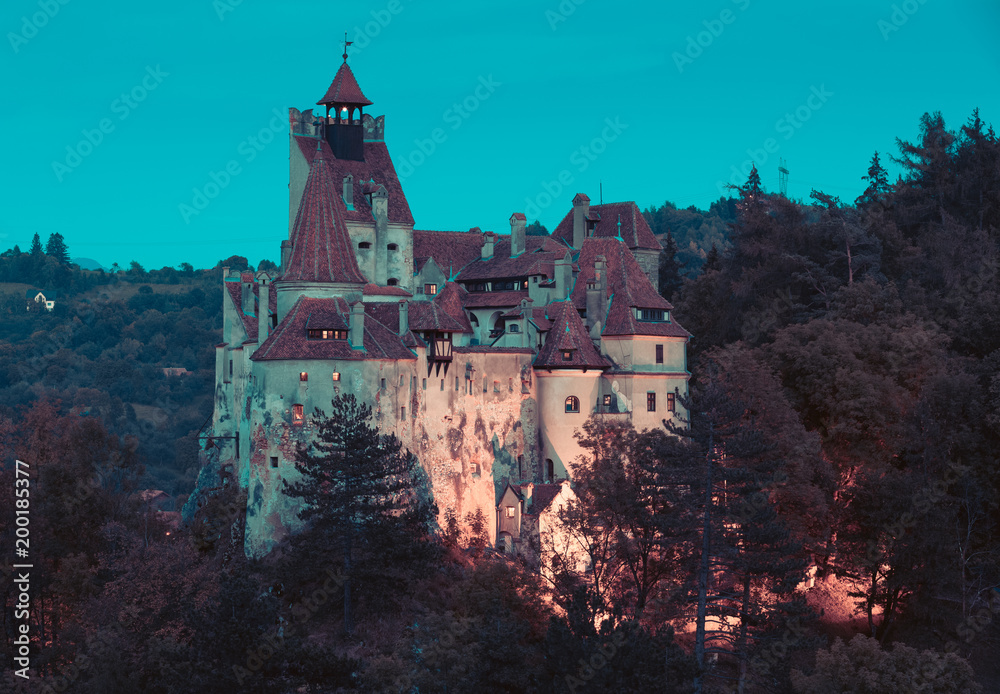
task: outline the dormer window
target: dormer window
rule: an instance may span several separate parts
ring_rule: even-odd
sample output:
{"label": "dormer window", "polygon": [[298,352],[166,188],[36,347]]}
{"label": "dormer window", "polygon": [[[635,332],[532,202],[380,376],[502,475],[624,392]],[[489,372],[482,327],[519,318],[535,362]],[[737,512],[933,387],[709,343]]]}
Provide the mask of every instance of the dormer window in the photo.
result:
{"label": "dormer window", "polygon": [[348,331],[346,330],[318,329],[307,329],[307,338],[311,340],[348,340]]}
{"label": "dormer window", "polygon": [[387,250],[390,251],[397,251],[398,249],[398,245],[394,243],[391,243],[387,245]]}
{"label": "dormer window", "polygon": [[362,250],[370,249],[371,247],[371,243],[369,242],[361,242],[358,244],[358,248]]}
{"label": "dormer window", "polygon": [[566,350],[562,351],[562,357],[563,361],[571,361],[573,357],[573,351],[571,350]]}
{"label": "dormer window", "polygon": [[663,322],[665,312],[661,309],[644,309],[636,308],[636,318],[641,321],[652,322]]}

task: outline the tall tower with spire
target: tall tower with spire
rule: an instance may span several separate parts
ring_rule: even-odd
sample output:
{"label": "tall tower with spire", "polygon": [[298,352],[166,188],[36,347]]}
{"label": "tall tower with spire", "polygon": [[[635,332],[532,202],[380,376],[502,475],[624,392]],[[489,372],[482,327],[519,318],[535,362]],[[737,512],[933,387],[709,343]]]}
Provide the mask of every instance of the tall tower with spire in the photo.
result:
{"label": "tall tower with spire", "polygon": [[363,108],[373,103],[365,97],[351,69],[347,63],[347,47],[351,44],[345,39],[343,61],[326,93],[317,104],[326,107],[326,116],[324,120],[325,136],[337,159],[363,161],[364,155]]}

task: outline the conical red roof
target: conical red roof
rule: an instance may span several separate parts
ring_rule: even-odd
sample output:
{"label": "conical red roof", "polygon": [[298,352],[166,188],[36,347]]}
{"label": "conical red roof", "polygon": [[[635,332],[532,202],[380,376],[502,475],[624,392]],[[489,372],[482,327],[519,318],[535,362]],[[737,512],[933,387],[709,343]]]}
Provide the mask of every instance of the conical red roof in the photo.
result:
{"label": "conical red roof", "polygon": [[590,368],[603,369],[610,366],[609,362],[598,352],[588,334],[579,313],[570,301],[561,301],[550,304],[548,309],[552,324],[545,343],[539,352],[534,363],[535,368]]}
{"label": "conical red roof", "polygon": [[283,280],[349,283],[363,284],[367,281],[358,266],[353,247],[345,222],[335,202],[334,196],[338,195],[329,168],[325,162],[323,152],[319,149],[312,163],[292,231],[291,240],[293,245],[288,266],[283,273]]}
{"label": "conical red roof", "polygon": [[320,105],[335,104],[345,104],[359,106],[367,106],[373,103],[365,97],[351,69],[345,60],[340,67],[332,83],[323,98],[316,103]]}

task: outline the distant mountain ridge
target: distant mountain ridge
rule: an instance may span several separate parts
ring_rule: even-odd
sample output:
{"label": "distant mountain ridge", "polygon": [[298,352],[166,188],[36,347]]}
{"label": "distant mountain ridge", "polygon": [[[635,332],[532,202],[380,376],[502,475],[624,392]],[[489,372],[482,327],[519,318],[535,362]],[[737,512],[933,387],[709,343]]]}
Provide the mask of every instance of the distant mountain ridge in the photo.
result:
{"label": "distant mountain ridge", "polygon": [[82,269],[87,270],[103,270],[107,271],[107,268],[103,267],[99,262],[90,258],[73,258],[70,262],[77,265]]}

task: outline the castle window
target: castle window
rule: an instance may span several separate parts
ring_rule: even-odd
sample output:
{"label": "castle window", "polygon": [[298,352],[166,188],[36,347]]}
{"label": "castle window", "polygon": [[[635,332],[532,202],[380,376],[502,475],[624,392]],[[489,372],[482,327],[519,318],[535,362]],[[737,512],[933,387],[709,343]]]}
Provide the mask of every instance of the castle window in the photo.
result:
{"label": "castle window", "polygon": [[348,330],[314,329],[307,329],[307,339],[326,340],[344,340],[348,339]]}
{"label": "castle window", "polygon": [[647,392],[647,411],[652,412],[656,411],[656,392]]}
{"label": "castle window", "polygon": [[444,379],[441,379],[440,382],[440,391],[444,392]]}
{"label": "castle window", "polygon": [[403,421],[406,419],[406,410],[405,406],[400,408],[400,420]]}
{"label": "castle window", "polygon": [[278,468],[278,457],[274,456],[270,456],[270,466],[273,470],[274,469]]}
{"label": "castle window", "polygon": [[299,404],[294,404],[292,407],[292,421],[293,425],[302,425],[304,421],[304,414],[303,405]]}
{"label": "castle window", "polygon": [[403,387],[405,384],[405,375],[401,374],[399,378],[399,387]]}
{"label": "castle window", "polygon": [[427,389],[427,380],[428,379],[424,378],[422,380],[422,389],[426,391]]}
{"label": "castle window", "polygon": [[380,379],[380,388],[383,390],[385,390],[386,386],[386,380],[387,379],[384,378]]}
{"label": "castle window", "polygon": [[455,376],[455,390],[457,393],[460,389],[460,380],[459,376]]}
{"label": "castle window", "polygon": [[509,326],[508,330],[512,333],[518,333],[519,331],[519,326],[517,323],[513,323]]}
{"label": "castle window", "polygon": [[366,249],[370,249],[372,243],[368,242],[361,242],[358,244],[358,248],[364,250]]}
{"label": "castle window", "polygon": [[332,381],[336,382],[340,381],[341,374],[338,372],[333,372],[332,375]]}
{"label": "castle window", "polygon": [[300,382],[307,382],[308,380],[308,373],[306,372],[300,372]]}
{"label": "castle window", "polygon": [[664,319],[664,311],[661,309],[640,309],[636,308],[636,316],[640,321],[657,322],[662,322]]}
{"label": "castle window", "polygon": [[612,404],[612,396],[608,394],[607,394],[603,396],[603,401],[604,407],[610,409],[610,408]]}
{"label": "castle window", "polygon": [[493,383],[493,392],[498,393],[500,392],[500,381],[498,380],[494,380]]}
{"label": "castle window", "polygon": [[394,243],[391,243],[387,245],[387,250],[390,251],[394,251],[398,250],[398,245]]}
{"label": "castle window", "polygon": [[568,396],[565,401],[565,413],[578,413],[580,410],[580,403],[579,399],[575,396]]}
{"label": "castle window", "polygon": [[240,441],[238,435],[235,441],[235,454],[237,458],[239,457],[240,453]]}
{"label": "castle window", "polygon": [[674,393],[667,393],[667,411],[672,413],[676,411],[676,397]]}
{"label": "castle window", "polygon": [[505,507],[505,516],[508,518],[514,518],[515,516],[515,508],[512,506],[509,506]]}
{"label": "castle window", "polygon": [[232,378],[233,374],[233,361],[231,358],[229,361],[229,375],[230,379]]}
{"label": "castle window", "polygon": [[664,359],[663,348],[663,344],[657,344],[655,347],[655,356],[657,364],[662,364]]}
{"label": "castle window", "polygon": [[562,357],[563,361],[571,361],[573,356],[571,350],[566,350],[562,352]]}
{"label": "castle window", "polygon": [[398,279],[394,278],[389,278],[387,281],[387,286],[397,286],[398,284]]}
{"label": "castle window", "polygon": [[554,481],[554,462],[550,459],[546,459],[546,478],[550,483]]}
{"label": "castle window", "polygon": [[428,295],[435,295],[437,292],[437,284],[428,283],[424,285],[424,293]]}

